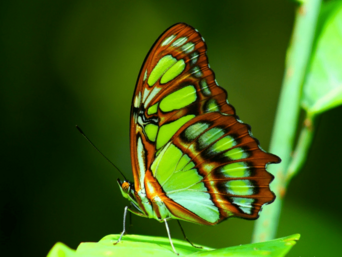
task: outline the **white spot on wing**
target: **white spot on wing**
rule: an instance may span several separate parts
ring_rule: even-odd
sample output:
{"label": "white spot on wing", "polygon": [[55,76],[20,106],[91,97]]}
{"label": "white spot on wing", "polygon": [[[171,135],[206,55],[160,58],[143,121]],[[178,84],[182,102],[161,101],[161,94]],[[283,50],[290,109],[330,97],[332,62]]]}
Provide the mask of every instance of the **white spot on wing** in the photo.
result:
{"label": "white spot on wing", "polygon": [[141,101],[141,93],[140,91],[138,96],[137,94],[134,101],[134,107],[136,108],[140,107]]}
{"label": "white spot on wing", "polygon": [[237,205],[238,205],[240,210],[247,214],[252,214],[252,210],[253,208],[252,204],[254,201],[254,199],[250,198],[244,198],[232,197],[233,203]]}
{"label": "white spot on wing", "polygon": [[144,103],[145,108],[147,108],[147,107],[152,99],[158,94],[161,89],[162,88],[155,87],[150,93],[148,97]]}
{"label": "white spot on wing", "polygon": [[182,37],[178,39],[172,43],[172,46],[177,47],[182,45],[189,39],[186,37]]}
{"label": "white spot on wing", "polygon": [[191,54],[191,59],[190,57],[191,65],[193,65],[197,62],[199,54],[196,52],[195,52]]}
{"label": "white spot on wing", "polygon": [[[143,127],[144,126],[144,122],[142,120],[141,116],[138,116],[137,121],[137,123],[141,126],[139,127]],[[139,130],[138,126],[137,128],[136,126],[136,132],[140,131]]]}
{"label": "white spot on wing", "polygon": [[202,73],[199,67],[195,66],[197,67],[194,67],[191,73],[196,77],[198,78],[202,76]]}
{"label": "white spot on wing", "polygon": [[149,91],[146,87],[144,90],[143,97],[142,103],[143,102],[144,103],[149,93]]}
{"label": "white spot on wing", "polygon": [[181,48],[182,51],[186,53],[190,53],[190,52],[194,51],[195,47],[195,44],[191,42],[187,42],[189,43],[184,44]]}
{"label": "white spot on wing", "polygon": [[145,191],[144,184],[144,179],[146,171],[145,161],[145,151],[144,147],[142,143],[141,137],[138,137],[137,146],[137,153],[139,169],[139,175],[140,181],[139,179],[140,188],[144,191]]}
{"label": "white spot on wing", "polygon": [[145,81],[147,77],[147,70],[146,68],[144,75],[143,81]]}
{"label": "white spot on wing", "polygon": [[161,44],[161,46],[163,46],[168,45],[171,41],[172,43],[173,39],[177,36],[175,35],[171,35],[171,36],[165,39]]}

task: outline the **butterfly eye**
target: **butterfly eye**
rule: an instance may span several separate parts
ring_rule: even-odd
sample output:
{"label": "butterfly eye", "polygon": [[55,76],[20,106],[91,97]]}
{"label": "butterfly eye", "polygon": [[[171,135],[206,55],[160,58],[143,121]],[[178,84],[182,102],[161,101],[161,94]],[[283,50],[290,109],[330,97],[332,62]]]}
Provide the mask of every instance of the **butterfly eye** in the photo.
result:
{"label": "butterfly eye", "polygon": [[124,192],[127,193],[128,193],[130,186],[130,184],[129,183],[125,181],[126,182],[123,182],[121,186]]}

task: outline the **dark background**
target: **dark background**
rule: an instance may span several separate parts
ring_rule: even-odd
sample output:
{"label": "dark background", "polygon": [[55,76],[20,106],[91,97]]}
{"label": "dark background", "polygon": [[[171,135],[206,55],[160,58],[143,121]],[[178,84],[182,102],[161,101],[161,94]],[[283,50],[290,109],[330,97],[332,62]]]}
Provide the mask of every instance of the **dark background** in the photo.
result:
{"label": "dark background", "polygon": [[[293,26],[295,3],[286,0],[234,1],[143,1],[139,2],[75,0],[49,1],[37,0],[25,1],[0,1],[1,40],[0,45],[1,70],[0,79],[1,132],[0,224],[1,256],[45,256],[54,243],[61,241],[75,249],[81,241],[97,241],[108,234],[121,232],[123,208],[127,202],[122,197],[116,182],[119,175],[82,137],[74,127],[77,123],[104,153],[132,180],[129,144],[129,118],[131,101],[137,76],[145,56],[157,37],[172,24],[183,21],[197,28],[207,41],[210,64],[215,72],[219,84],[228,91],[230,101],[243,121],[252,125],[253,133],[260,141],[263,148],[268,149],[269,142],[283,75],[285,55]],[[288,256],[336,256],[341,244],[341,143],[342,108],[337,108],[326,113],[321,117],[308,161],[304,169],[290,184],[280,221],[278,237],[301,232],[302,238]],[[232,219],[214,227],[208,227],[183,223],[189,238],[195,242],[213,247],[222,247],[250,243],[254,221]],[[132,233],[159,236],[166,236],[164,225],[154,220],[134,217]],[[173,238],[183,238],[176,222],[169,222]]]}

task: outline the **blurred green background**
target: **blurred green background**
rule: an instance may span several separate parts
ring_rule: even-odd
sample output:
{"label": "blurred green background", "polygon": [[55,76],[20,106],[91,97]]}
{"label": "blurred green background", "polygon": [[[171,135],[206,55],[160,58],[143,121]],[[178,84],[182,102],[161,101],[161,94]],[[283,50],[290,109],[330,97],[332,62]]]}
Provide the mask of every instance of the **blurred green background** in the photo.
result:
{"label": "blurred green background", "polygon": [[[215,72],[218,83],[228,91],[230,101],[243,121],[251,124],[253,133],[260,141],[263,148],[268,149],[283,74],[286,49],[290,38],[293,24],[295,4],[288,0],[234,1],[143,1],[139,2],[119,1],[70,0],[50,1],[37,0],[25,1],[13,0],[0,2],[0,22],[1,30],[0,53],[1,120],[0,239],[2,256],[45,256],[55,242],[62,241],[74,249],[81,241],[96,241],[108,234],[121,232],[123,208],[127,202],[122,197],[116,182],[119,175],[84,139],[74,127],[77,123],[101,150],[132,179],[129,143],[129,118],[131,101],[138,73],[146,54],[159,35],[172,24],[182,21],[196,27],[207,41],[210,64]],[[302,238],[288,256],[337,256],[342,238],[341,227],[341,169],[340,160],[342,140],[340,136],[342,107],[324,113],[319,121],[316,135],[306,168],[290,183],[281,218],[278,237],[301,232]],[[222,247],[250,243],[254,221],[231,219],[215,227],[209,227],[183,223],[188,236],[194,242],[214,247]],[[165,226],[155,221],[134,216],[131,233],[166,237]],[[183,238],[176,222],[169,222],[173,238]]]}

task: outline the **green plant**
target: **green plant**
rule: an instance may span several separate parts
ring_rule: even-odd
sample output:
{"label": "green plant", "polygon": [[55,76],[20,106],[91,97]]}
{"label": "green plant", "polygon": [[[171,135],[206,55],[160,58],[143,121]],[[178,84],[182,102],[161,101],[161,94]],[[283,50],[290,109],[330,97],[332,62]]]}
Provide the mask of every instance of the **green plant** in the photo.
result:
{"label": "green plant", "polygon": [[[277,197],[274,203],[265,207],[261,216],[256,223],[253,238],[253,242],[269,240],[275,237],[282,204],[289,181],[300,171],[307,157],[314,133],[317,116],[330,109],[342,104],[342,1],[335,1],[323,2],[319,0],[307,0],[298,3],[295,25],[290,46],[288,50],[283,84],[270,148],[270,152],[280,155],[283,161],[278,165],[271,165],[269,171],[276,177],[271,186]],[[301,109],[306,113],[297,142],[295,146],[295,139],[298,132],[299,114]]]}
{"label": "green plant", "polygon": [[[120,235],[109,235],[100,240],[98,243],[83,243],[75,250],[70,249],[62,243],[58,243],[52,248],[47,257],[84,257],[89,256],[93,257],[112,256],[156,256],[171,257],[176,255],[170,250],[170,244],[168,238],[131,235],[126,235],[124,241],[114,247],[113,248],[113,243],[117,241]],[[251,256],[263,256],[282,257],[289,251],[299,238],[299,234],[273,240],[267,242],[244,245],[219,249],[215,249],[202,246],[202,249],[194,248],[187,242],[174,239],[173,242],[180,256],[233,256],[242,256],[246,257]]]}

